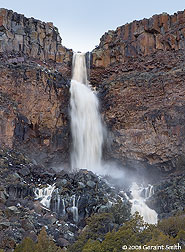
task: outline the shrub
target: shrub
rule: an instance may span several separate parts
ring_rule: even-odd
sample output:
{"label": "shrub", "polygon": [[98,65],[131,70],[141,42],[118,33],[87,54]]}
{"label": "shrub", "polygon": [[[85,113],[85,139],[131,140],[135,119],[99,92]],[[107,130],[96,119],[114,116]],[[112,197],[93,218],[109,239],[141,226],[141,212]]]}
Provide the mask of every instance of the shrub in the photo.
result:
{"label": "shrub", "polygon": [[35,243],[29,238],[25,238],[22,242],[22,243],[18,245],[15,249],[15,252],[62,252],[62,250],[61,248],[56,246],[55,243],[48,237],[45,227],[44,229],[43,227],[38,236],[38,241],[39,242]]}

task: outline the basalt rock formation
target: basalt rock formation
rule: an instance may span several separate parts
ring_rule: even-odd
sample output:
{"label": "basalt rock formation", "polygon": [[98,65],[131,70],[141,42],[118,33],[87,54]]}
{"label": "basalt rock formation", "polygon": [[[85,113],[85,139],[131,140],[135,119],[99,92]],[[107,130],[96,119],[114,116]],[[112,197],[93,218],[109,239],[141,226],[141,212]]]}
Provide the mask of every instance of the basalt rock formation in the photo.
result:
{"label": "basalt rock formation", "polygon": [[[71,76],[72,51],[63,46],[57,28],[51,23],[46,23],[0,8],[0,146],[0,247],[11,252],[24,237],[30,237],[36,241],[36,235],[44,225],[48,227],[47,231],[60,247],[66,247],[75,240],[85,225],[85,218],[94,213],[112,212],[118,214],[121,205],[124,219],[129,215],[130,204],[124,193],[112,187],[99,177],[86,170],[71,174],[65,171],[56,172],[56,167],[61,166],[69,170],[70,136],[69,101],[69,84]],[[104,158],[118,160],[120,164],[131,170],[139,168],[138,175],[143,175],[143,170],[148,170],[153,180],[155,172],[164,174],[174,172],[171,176],[161,183],[154,185],[155,193],[147,202],[149,206],[158,212],[160,218],[168,216],[184,208],[184,179],[182,175],[185,165],[185,89],[184,85],[185,71],[185,11],[170,16],[166,14],[156,15],[151,18],[127,24],[105,34],[101,39],[100,45],[92,52],[90,80],[92,85],[97,89],[100,102],[102,116],[108,128],[108,139],[104,146]],[[50,208],[45,208],[41,203],[34,190],[46,188],[55,185],[55,192],[51,195]],[[118,228],[121,223],[104,223],[106,232]],[[127,182],[124,186],[124,190],[130,196],[128,185],[130,181],[126,176]],[[112,203],[118,202],[118,209],[112,209]],[[78,208],[78,221],[77,216],[76,208]]]}
{"label": "basalt rock formation", "polygon": [[167,180],[165,180],[160,183],[159,183],[154,186],[154,193],[151,198],[147,199],[147,204],[158,213],[158,218],[162,219],[170,216],[174,214],[175,213],[183,211],[184,207],[185,197],[185,175],[178,175],[174,177],[174,173],[173,175],[169,176]]}
{"label": "basalt rock formation", "polygon": [[[129,217],[130,213],[130,204],[123,194],[108,185],[105,180],[101,178],[89,171],[85,170],[81,170],[76,173],[69,173],[62,171],[56,174],[54,170],[49,170],[45,167],[36,165],[29,160],[29,158],[24,155],[19,151],[15,151],[11,149],[0,150],[0,241],[0,249],[4,249],[4,251],[14,251],[15,246],[22,241],[25,237],[29,237],[36,242],[37,234],[43,226],[47,227],[47,232],[56,242],[59,246],[64,247],[75,241],[79,234],[86,225],[85,219],[95,213],[100,213],[115,212],[113,203],[116,203],[123,208],[125,219]],[[54,190],[52,195],[47,194],[46,192],[37,196],[36,191],[47,189],[49,185],[53,185]],[[118,228],[120,223],[114,222],[105,223],[106,233],[114,228]],[[41,200],[44,196],[47,201],[50,197],[50,206],[47,207],[43,206]]]}
{"label": "basalt rock formation", "polygon": [[70,60],[70,51],[68,50],[61,44],[62,40],[59,34],[58,29],[54,26],[52,22],[45,23],[40,21],[33,18],[26,18],[24,15],[18,14],[12,11],[1,8],[0,11],[0,52],[18,52],[28,56],[42,60],[53,60],[60,63],[64,62],[68,63]]}
{"label": "basalt rock formation", "polygon": [[110,31],[104,34],[101,39],[98,47],[92,51],[92,58],[91,83],[96,87],[99,92],[102,108],[103,117],[112,133],[112,148],[108,155],[122,160],[123,164],[127,165],[131,162],[131,166],[140,166],[139,163],[148,168],[153,167],[163,172],[173,171],[178,165],[179,160],[183,160],[185,155],[185,137],[184,133],[185,129],[185,119],[184,115],[185,109],[185,104],[184,100],[185,90],[184,86],[185,70],[184,66],[185,58],[185,10],[171,16],[167,14],[155,15],[151,18],[133,22],[119,27],[114,31]]}
{"label": "basalt rock formation", "polygon": [[21,15],[5,9],[0,9],[0,70],[1,68],[0,82],[0,144],[10,147],[17,147],[22,149],[31,155],[37,161],[46,163],[56,161],[58,156],[58,163],[64,162],[68,160],[69,146],[69,130],[68,115],[69,93],[68,89],[71,72],[72,50],[66,49],[61,43],[61,39],[57,29],[52,23],[45,23],[31,18],[27,18]]}

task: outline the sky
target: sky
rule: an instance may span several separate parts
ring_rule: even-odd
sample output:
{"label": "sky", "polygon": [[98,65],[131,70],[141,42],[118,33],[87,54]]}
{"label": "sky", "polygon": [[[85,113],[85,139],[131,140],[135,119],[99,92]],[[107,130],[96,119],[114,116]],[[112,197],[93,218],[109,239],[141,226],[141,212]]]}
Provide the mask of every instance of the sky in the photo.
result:
{"label": "sky", "polygon": [[95,46],[99,44],[101,36],[109,30],[115,30],[117,27],[133,21],[151,17],[152,15],[164,12],[171,14],[185,9],[185,4],[184,0],[129,0],[55,0],[5,0],[0,0],[0,8],[5,8],[10,9],[18,13],[23,14],[27,17],[33,17],[45,22],[53,22],[58,29],[62,38],[62,44],[68,48],[71,48],[75,51],[79,51],[83,52],[90,51],[95,48]]}

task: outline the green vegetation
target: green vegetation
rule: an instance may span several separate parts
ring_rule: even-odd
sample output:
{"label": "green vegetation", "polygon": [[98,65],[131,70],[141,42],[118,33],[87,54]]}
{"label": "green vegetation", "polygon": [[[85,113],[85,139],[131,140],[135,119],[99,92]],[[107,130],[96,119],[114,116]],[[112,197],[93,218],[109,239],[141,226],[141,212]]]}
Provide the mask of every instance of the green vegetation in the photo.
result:
{"label": "green vegetation", "polygon": [[[101,228],[105,227],[105,223],[102,218],[106,218],[106,215],[100,219],[98,215],[94,215],[89,221],[88,228],[83,231],[76,242],[66,250],[69,252],[75,251],[76,252],[111,252],[134,251],[161,251],[161,248],[156,247],[159,245],[168,246],[172,246],[179,243],[182,248],[181,250],[175,250],[178,251],[184,252],[185,248],[183,247],[185,239],[185,219],[183,214],[165,219],[159,222],[158,225],[151,225],[144,223],[143,219],[137,212],[131,219],[123,224],[117,231],[114,229],[104,235],[98,235],[98,232],[100,232]],[[155,249],[153,248],[150,249],[151,246],[156,246]],[[122,250],[124,245],[126,249]],[[147,250],[143,246],[147,246]],[[93,229],[89,228],[93,226]],[[172,251],[169,248],[168,251]]]}
{"label": "green vegetation", "polygon": [[121,199],[119,200],[118,200],[116,204],[115,204],[111,207],[110,212],[112,213],[114,220],[115,223],[120,225],[121,224],[129,220],[130,218],[130,207],[128,205],[124,205]]}
{"label": "green vegetation", "polygon": [[[144,222],[142,217],[137,213],[128,220],[120,225],[115,223],[115,214],[111,213],[98,213],[100,214],[95,214],[86,220],[86,226],[80,234],[78,239],[75,243],[68,247],[67,252],[116,252],[131,251],[152,252],[154,251],[161,252],[161,248],[157,246],[164,246],[164,251],[167,246],[172,246],[179,243],[182,249],[174,249],[178,252],[185,252],[185,217],[184,213],[179,214],[170,218],[161,220],[157,225],[151,225]],[[45,228],[43,228],[38,236],[38,242],[34,243],[30,238],[26,238],[16,247],[15,252],[62,252],[63,250],[55,245],[55,244],[47,235]],[[120,216],[116,222],[121,222]],[[175,251],[169,248],[165,251]]]}
{"label": "green vegetation", "polygon": [[[82,252],[83,247],[85,250],[89,251],[88,249],[89,245],[87,244],[86,248],[84,248],[84,246],[88,241],[90,239],[94,241],[92,242],[96,244],[94,246],[95,248],[98,242],[98,240],[103,241],[105,234],[110,231],[110,223],[112,223],[113,219],[113,215],[109,213],[102,213],[98,214],[95,214],[88,218],[86,221],[87,226],[86,226],[84,231],[83,231],[79,237],[79,238],[73,245],[72,244],[68,250],[70,252]],[[98,251],[96,250],[91,250],[94,251]]]}
{"label": "green vegetation", "polygon": [[42,228],[42,229],[38,236],[38,241],[39,242],[35,243],[29,238],[25,238],[22,242],[22,243],[17,246],[14,251],[17,252],[62,252],[62,249],[56,246],[54,242],[49,238],[45,229],[46,228]]}

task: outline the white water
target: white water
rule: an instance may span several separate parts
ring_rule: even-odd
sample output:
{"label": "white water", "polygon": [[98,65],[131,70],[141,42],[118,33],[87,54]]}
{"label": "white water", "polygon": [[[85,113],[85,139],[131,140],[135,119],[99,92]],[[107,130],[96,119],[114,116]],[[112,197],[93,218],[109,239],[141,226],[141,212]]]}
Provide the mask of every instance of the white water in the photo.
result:
{"label": "white water", "polygon": [[73,62],[72,67],[73,71],[72,76],[72,81],[74,80],[78,82],[86,85],[88,84],[87,75],[87,70],[85,57],[85,53],[75,53],[73,56]]}
{"label": "white water", "polygon": [[36,199],[41,199],[40,203],[44,206],[48,208],[49,210],[50,206],[50,205],[52,194],[55,188],[55,184],[51,185],[50,185],[47,187],[39,189],[37,188],[35,191]]}
{"label": "white water", "polygon": [[153,185],[148,185],[148,187],[143,189],[144,193],[144,197],[147,198],[151,197],[154,193],[154,190]]}
{"label": "white water", "polygon": [[76,201],[76,197],[74,194],[72,197],[72,205],[71,209],[73,216],[73,220],[74,222],[78,222],[79,217],[78,216],[78,208],[79,196],[77,200]]}
{"label": "white water", "polygon": [[81,169],[85,168],[94,172],[97,172],[101,170],[102,145],[103,141],[103,129],[99,112],[99,105],[98,100],[96,96],[91,90],[87,80],[87,72],[85,60],[85,54],[81,53],[76,53],[78,54],[74,54],[73,61],[73,72],[70,89],[71,97],[70,106],[71,104],[71,128],[73,144],[73,149],[71,157],[71,165],[73,170]]}
{"label": "white water", "polygon": [[[73,149],[71,157],[71,165],[73,170],[85,168],[99,174],[103,175],[108,174],[113,177],[123,177],[124,173],[113,165],[102,165],[101,159],[102,155],[103,133],[103,128],[99,112],[99,105],[98,100],[96,96],[91,89],[88,82],[87,77],[87,72],[85,58],[85,54],[81,53],[78,53],[73,55],[73,71],[70,89],[71,97],[70,103],[71,107],[71,128],[73,144]],[[137,210],[143,217],[145,222],[153,224],[157,223],[157,213],[146,205],[144,198],[141,197],[141,191],[137,184],[133,183],[131,188],[133,199],[131,200],[129,199],[132,204],[131,211],[133,215]],[[73,220],[78,223],[78,200],[73,195],[72,200],[72,206],[71,210],[73,214]],[[152,186],[145,190],[146,197],[150,197],[153,192]]]}
{"label": "white water", "polygon": [[[142,216],[143,216],[144,221],[150,224],[156,224],[158,219],[157,214],[154,210],[151,209],[146,205],[145,200],[141,195],[141,190],[142,192],[143,188],[139,188],[139,186],[135,183],[133,183],[131,187],[131,192],[133,199],[129,201],[132,203],[131,212],[133,214],[137,211]],[[146,196],[146,198],[151,197],[153,192],[151,189],[151,186],[149,186],[149,192]]]}
{"label": "white water", "polygon": [[64,199],[62,199],[62,203],[63,207],[62,214],[65,215],[66,214],[65,203]]}

